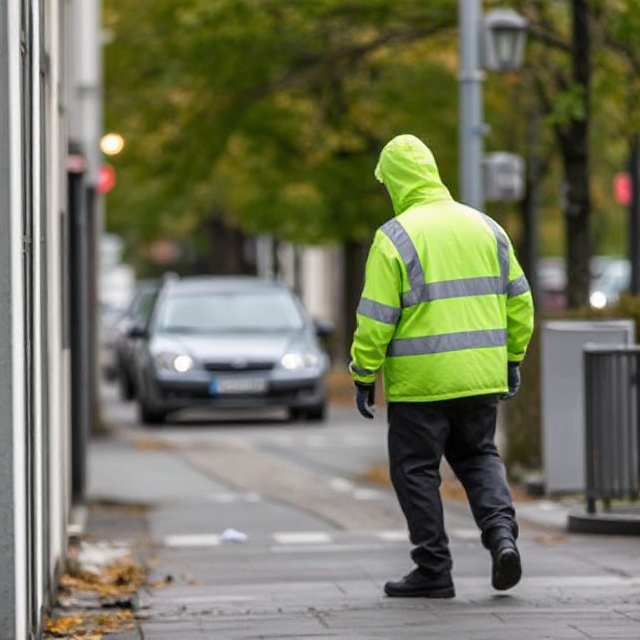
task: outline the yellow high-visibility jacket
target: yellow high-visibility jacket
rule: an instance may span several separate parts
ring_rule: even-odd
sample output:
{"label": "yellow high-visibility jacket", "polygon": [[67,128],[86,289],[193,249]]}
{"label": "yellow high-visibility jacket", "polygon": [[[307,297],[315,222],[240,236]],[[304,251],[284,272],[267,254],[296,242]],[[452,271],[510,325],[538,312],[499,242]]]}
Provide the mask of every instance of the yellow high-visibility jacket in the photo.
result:
{"label": "yellow high-visibility jacket", "polygon": [[395,216],[377,230],[367,260],[364,286],[357,312],[357,326],[352,344],[350,369],[354,380],[366,383],[374,381],[379,370],[383,370],[385,397],[388,402],[421,402],[507,392],[507,362],[522,362],[533,330],[533,303],[529,285],[504,229],[492,219],[478,211],[455,201],[441,181],[435,160],[429,148],[413,135],[400,135],[390,141],[382,151],[375,175],[385,186],[392,200]]}

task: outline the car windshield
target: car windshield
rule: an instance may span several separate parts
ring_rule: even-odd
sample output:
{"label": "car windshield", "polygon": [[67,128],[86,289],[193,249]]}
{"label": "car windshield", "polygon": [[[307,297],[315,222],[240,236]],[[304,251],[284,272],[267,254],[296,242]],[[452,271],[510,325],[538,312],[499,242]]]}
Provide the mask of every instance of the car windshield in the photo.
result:
{"label": "car windshield", "polygon": [[137,322],[146,322],[151,314],[155,300],[157,297],[157,290],[151,289],[144,289],[139,291],[139,292],[132,301],[129,310],[129,316]]}
{"label": "car windshield", "polygon": [[160,331],[178,333],[206,333],[271,332],[300,329],[303,325],[303,319],[300,311],[293,298],[287,291],[245,292],[195,293],[171,297],[165,300],[160,310],[158,327]]}
{"label": "car windshield", "polygon": [[629,261],[625,260],[617,260],[612,262],[602,270],[601,275],[592,283],[592,289],[602,291],[606,293],[618,294],[629,286],[631,275],[631,266]]}

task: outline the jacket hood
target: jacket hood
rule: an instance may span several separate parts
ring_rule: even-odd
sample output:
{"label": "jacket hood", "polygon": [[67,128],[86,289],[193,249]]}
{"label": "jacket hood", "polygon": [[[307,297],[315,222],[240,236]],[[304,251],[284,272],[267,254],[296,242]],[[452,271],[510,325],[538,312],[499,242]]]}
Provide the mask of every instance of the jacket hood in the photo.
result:
{"label": "jacket hood", "polygon": [[410,134],[403,134],[395,137],[387,143],[381,152],[379,160],[375,170],[375,177],[384,184],[390,196],[395,214],[399,214],[416,204],[426,204],[437,201],[452,199],[447,187],[442,183],[434,156],[429,147],[415,136]]}

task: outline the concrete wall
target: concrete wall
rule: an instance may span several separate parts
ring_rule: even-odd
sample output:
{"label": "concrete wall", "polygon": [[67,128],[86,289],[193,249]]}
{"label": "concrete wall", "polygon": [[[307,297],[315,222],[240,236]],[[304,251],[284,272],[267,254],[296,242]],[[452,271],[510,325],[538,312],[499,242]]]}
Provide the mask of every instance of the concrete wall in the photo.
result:
{"label": "concrete wall", "polygon": [[18,47],[20,17],[18,2],[0,2],[0,23],[5,31],[0,34],[0,146],[0,405],[3,409],[0,413],[0,629],[11,638],[10,630],[22,631],[27,627],[24,619],[26,592],[20,583],[20,572],[26,572],[23,559],[27,556],[23,540],[18,537],[25,520],[25,487],[21,475],[23,468],[19,456],[23,450],[23,433],[14,431],[14,421],[21,419],[22,376],[16,363],[16,339],[20,340],[13,319],[15,286],[20,286],[19,267],[16,263],[15,235],[13,231],[14,221],[20,219],[20,183],[14,163],[20,143],[20,131],[13,126],[12,116],[20,106],[19,97],[19,82],[15,52]]}
{"label": "concrete wall", "polygon": [[67,279],[65,234],[66,222],[66,155],[65,106],[61,90],[64,80],[62,48],[66,2],[62,0],[43,3],[36,0],[6,0],[0,4],[0,200],[0,602],[0,640],[24,640],[39,636],[43,616],[55,591],[57,575],[65,558],[70,507],[68,473],[69,465],[69,348],[64,336]]}

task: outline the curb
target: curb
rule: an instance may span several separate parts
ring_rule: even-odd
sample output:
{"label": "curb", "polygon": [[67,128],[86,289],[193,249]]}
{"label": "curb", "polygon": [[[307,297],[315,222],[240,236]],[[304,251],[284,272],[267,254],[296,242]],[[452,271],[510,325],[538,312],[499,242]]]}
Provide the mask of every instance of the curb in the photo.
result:
{"label": "curb", "polygon": [[572,509],[568,515],[568,528],[569,532],[611,535],[640,535],[640,508],[636,507],[617,507],[591,514],[587,512],[585,507]]}

